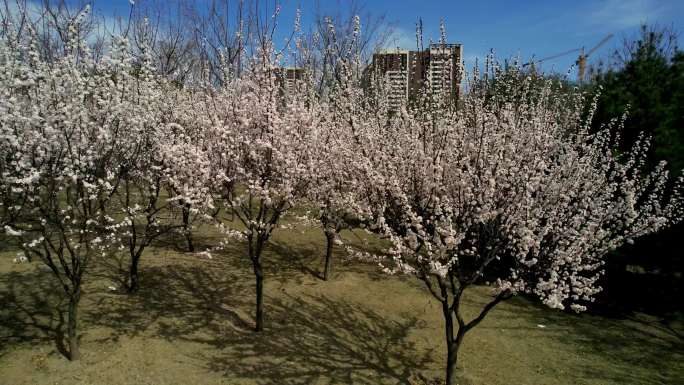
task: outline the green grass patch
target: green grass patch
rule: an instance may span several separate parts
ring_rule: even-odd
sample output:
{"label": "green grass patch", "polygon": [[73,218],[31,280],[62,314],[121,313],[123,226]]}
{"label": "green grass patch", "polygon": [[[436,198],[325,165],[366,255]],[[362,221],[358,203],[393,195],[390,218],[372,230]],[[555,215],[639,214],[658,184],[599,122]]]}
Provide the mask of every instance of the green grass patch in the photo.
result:
{"label": "green grass patch", "polygon": [[[70,363],[62,356],[65,318],[57,309],[66,304],[53,276],[36,262],[18,265],[11,261],[16,252],[5,243],[0,246],[0,384],[411,384],[419,376],[430,378],[441,376],[446,354],[440,306],[416,279],[381,274],[377,267],[343,259],[341,250],[336,250],[335,278],[327,283],[317,278],[323,269],[324,237],[320,228],[297,227],[291,230],[277,230],[264,253],[266,330],[260,334],[253,332],[254,278],[244,244],[236,241],[211,257],[183,252],[184,240],[176,235],[163,238],[146,252],[141,262],[141,286],[138,295],[124,295],[121,284],[127,264],[125,254],[94,262],[86,280],[80,319],[82,362]],[[588,314],[575,315],[548,309],[529,299],[517,297],[500,305],[466,338],[459,363],[464,384],[486,385],[535,384],[684,384],[684,352],[682,320],[665,320],[643,314],[617,320]],[[488,287],[476,287],[464,297],[465,314],[473,317],[491,295]],[[217,233],[206,224],[194,235],[198,252],[217,244]],[[380,241],[361,231],[343,233],[343,238],[360,246],[379,249]]]}

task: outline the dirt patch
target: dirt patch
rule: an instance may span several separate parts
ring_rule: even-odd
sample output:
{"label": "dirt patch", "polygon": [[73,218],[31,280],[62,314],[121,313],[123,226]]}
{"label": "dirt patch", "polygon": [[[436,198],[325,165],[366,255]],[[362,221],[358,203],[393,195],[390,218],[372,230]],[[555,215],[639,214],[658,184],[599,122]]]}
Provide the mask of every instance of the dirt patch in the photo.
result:
{"label": "dirt patch", "polygon": [[[316,228],[277,234],[264,257],[267,270],[265,293],[266,330],[259,334],[253,332],[254,278],[240,245],[208,258],[159,244],[142,258],[141,291],[135,295],[122,294],[120,271],[126,264],[115,259],[99,264],[88,277],[80,317],[82,361],[72,363],[64,358],[64,316],[59,310],[64,303],[54,278],[37,263],[13,264],[11,252],[0,254],[0,384],[415,384],[441,376],[445,353],[440,307],[418,283],[409,277],[385,277],[375,267],[337,259],[335,279],[325,283],[317,277],[322,268],[323,236]],[[464,384],[641,384],[684,383],[684,351],[680,328],[675,329],[643,315],[620,320],[584,315],[578,316],[550,310],[518,297],[500,305],[466,339],[459,364]],[[489,288],[479,286],[465,296],[465,313],[471,317],[490,296]]]}

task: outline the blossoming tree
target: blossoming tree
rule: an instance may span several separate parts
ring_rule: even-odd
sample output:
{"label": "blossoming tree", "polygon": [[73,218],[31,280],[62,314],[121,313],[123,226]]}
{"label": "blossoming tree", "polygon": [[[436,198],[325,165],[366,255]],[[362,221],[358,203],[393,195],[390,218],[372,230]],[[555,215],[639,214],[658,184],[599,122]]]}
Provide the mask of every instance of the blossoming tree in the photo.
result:
{"label": "blossoming tree", "polygon": [[[291,94],[286,101],[281,98],[269,49],[264,49],[257,60],[252,61],[244,76],[215,91],[211,98],[209,112],[212,124],[203,143],[209,163],[213,170],[208,181],[217,205],[224,205],[239,221],[243,227],[240,232],[247,242],[249,256],[256,279],[256,331],[263,330],[263,289],[264,273],[262,263],[262,253],[271,235],[284,215],[305,197],[310,184],[314,154],[317,148],[311,145],[317,133],[317,121],[320,115],[315,110],[318,105],[314,98],[309,98],[305,90]],[[225,224],[224,218],[219,215],[218,220]]]}
{"label": "blossoming tree", "polygon": [[[119,116],[119,124],[127,128],[119,132],[116,148],[116,163],[120,176],[120,184],[113,195],[111,214],[124,218],[113,228],[121,243],[120,248],[127,250],[130,258],[127,289],[131,294],[139,290],[139,264],[144,252],[153,241],[163,235],[179,230],[187,236],[189,222],[185,214],[189,215],[186,203],[174,198],[173,189],[179,171],[177,159],[172,159],[177,126],[174,109],[185,111],[176,104],[186,99],[183,91],[156,74],[150,55],[144,45],[139,59],[128,71],[118,72],[117,79],[122,93],[131,93],[127,111]],[[181,223],[176,217],[179,212],[183,213],[185,221]],[[132,88],[125,90],[126,85]]]}
{"label": "blossoming tree", "polygon": [[[332,90],[328,101],[325,105],[326,111],[322,119],[320,132],[317,141],[311,144],[315,149],[316,156],[312,176],[314,181],[307,195],[309,200],[315,204],[318,209],[317,213],[326,238],[326,246],[323,279],[328,281],[333,275],[333,248],[335,243],[339,241],[339,233],[343,230],[360,226],[370,219],[371,213],[364,195],[366,188],[358,175],[363,174],[369,164],[364,157],[359,157],[351,143],[355,140],[354,129],[359,111],[364,106],[358,104],[364,97],[361,89],[357,86],[342,81]],[[356,104],[350,103],[353,99]]]}
{"label": "blossoming tree", "polygon": [[[431,108],[429,103],[419,108],[404,108],[387,125],[362,125],[364,140],[359,141],[359,152],[372,160],[373,168],[365,181],[376,190],[371,197],[376,215],[376,229],[392,242],[387,256],[366,256],[381,263],[387,273],[407,273],[417,277],[440,303],[445,322],[447,354],[446,376],[448,385],[456,383],[455,372],[459,348],[466,334],[481,322],[498,303],[518,293],[532,293],[552,308],[582,310],[600,289],[597,283],[605,254],[624,243],[667,226],[682,218],[681,177],[672,194],[665,191],[668,174],[663,164],[652,171],[642,170],[647,141],[642,141],[627,154],[615,154],[612,148],[620,127],[620,121],[611,122],[595,133],[588,132],[588,119],[582,119],[583,96],[575,93],[563,94],[550,92],[551,84],[536,88],[532,80],[513,69],[507,72],[494,67],[485,80],[473,75],[462,108]],[[467,289],[480,281],[485,274],[495,281],[493,297],[472,320],[463,317],[460,298]]]}
{"label": "blossoming tree", "polygon": [[119,241],[120,216],[114,215],[114,197],[123,179],[124,171],[129,165],[123,162],[130,132],[135,131],[146,118],[137,107],[146,94],[140,90],[151,85],[131,76],[135,69],[125,38],[112,38],[107,56],[95,61],[86,43],[79,36],[79,24],[88,12],[87,7],[73,20],[60,57],[47,59],[37,49],[35,29],[17,39],[2,37],[0,41],[0,67],[3,97],[0,148],[11,152],[3,153],[3,183],[13,195],[10,199],[22,205],[24,214],[5,229],[10,234],[21,238],[22,247],[27,255],[34,256],[47,265],[59,282],[69,300],[67,334],[69,342],[69,359],[76,360],[80,357],[77,332],[78,306],[87,269],[95,257],[105,257]]}
{"label": "blossoming tree", "polygon": [[[364,157],[359,157],[355,152],[356,148],[351,144],[358,139],[355,135],[355,126],[360,124],[359,117],[368,115],[368,108],[372,108],[361,86],[359,40],[361,32],[360,20],[358,16],[353,18],[353,28],[348,39],[338,41],[337,32],[329,19],[326,38],[330,43],[331,56],[330,60],[334,60],[335,76],[328,75],[332,78],[324,92],[317,92],[322,100],[322,114],[317,141],[310,144],[315,150],[315,165],[312,176],[314,180],[308,192],[308,198],[318,209],[317,214],[326,238],[326,246],[323,279],[330,280],[333,270],[333,249],[335,243],[340,243],[339,233],[343,230],[361,226],[370,218],[371,213],[364,199],[365,186],[358,184],[363,181],[359,177],[370,165]],[[312,84],[319,81],[311,79]]]}
{"label": "blossoming tree", "polygon": [[25,194],[28,204],[26,220],[17,225],[12,234],[23,237],[23,247],[28,254],[39,257],[51,270],[58,279],[69,299],[68,334],[71,360],[79,359],[79,353],[76,332],[77,308],[81,293],[81,285],[85,269],[102,239],[97,236],[102,217],[100,209],[115,176],[110,172],[107,156],[112,151],[107,146],[100,126],[92,123],[94,117],[83,102],[97,103],[102,94],[94,91],[98,79],[88,78],[78,68],[76,56],[68,55],[55,64],[54,71],[35,54],[30,63],[19,60],[16,47],[11,47],[14,58],[8,55],[3,58],[3,73],[23,72],[24,80],[20,82],[21,76],[14,76],[2,87],[14,91],[12,97],[4,100],[7,113],[3,126],[5,138],[22,143],[23,150],[14,152],[12,161],[17,177],[10,181],[13,191]]}

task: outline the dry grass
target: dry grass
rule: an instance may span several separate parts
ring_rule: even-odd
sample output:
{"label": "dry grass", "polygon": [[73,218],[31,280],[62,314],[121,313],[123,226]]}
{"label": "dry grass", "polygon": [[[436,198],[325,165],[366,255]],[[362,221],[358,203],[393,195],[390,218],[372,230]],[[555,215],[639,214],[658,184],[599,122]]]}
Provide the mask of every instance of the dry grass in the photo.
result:
{"label": "dry grass", "polygon": [[[266,330],[259,335],[251,331],[253,324],[254,278],[240,243],[211,259],[181,252],[174,239],[159,244],[142,258],[141,293],[131,296],[107,289],[111,285],[120,285],[120,261],[112,259],[90,272],[81,308],[82,362],[70,363],[62,356],[64,318],[58,311],[62,297],[52,275],[37,264],[13,264],[11,250],[0,254],[0,384],[409,384],[419,377],[439,377],[445,356],[440,308],[418,282],[406,277],[385,277],[375,267],[337,260],[337,273],[333,281],[323,282],[317,277],[322,268],[323,236],[318,229],[278,232],[264,258],[267,267],[266,290]],[[498,306],[466,339],[460,362],[464,384],[684,384],[684,349],[681,324],[669,324],[642,314],[629,319],[612,319],[589,315],[573,315],[547,309],[523,298],[516,298]],[[465,296],[466,311],[471,315],[488,299],[489,289],[480,286]],[[215,241],[208,235],[196,243],[210,245]]]}

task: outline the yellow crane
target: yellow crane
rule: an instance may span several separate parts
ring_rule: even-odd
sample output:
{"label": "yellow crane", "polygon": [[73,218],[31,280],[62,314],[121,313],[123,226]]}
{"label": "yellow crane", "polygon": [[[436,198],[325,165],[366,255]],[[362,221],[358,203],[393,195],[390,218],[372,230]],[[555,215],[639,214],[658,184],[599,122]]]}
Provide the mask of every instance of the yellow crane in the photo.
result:
{"label": "yellow crane", "polygon": [[585,81],[585,77],[587,65],[587,58],[612,38],[613,34],[611,33],[603,38],[599,43],[589,50],[585,52],[585,48],[583,47],[577,48],[560,53],[537,60],[533,60],[527,63],[523,64],[523,67],[529,66],[533,66],[542,62],[564,56],[572,53],[579,52],[579,56],[575,63],[578,69],[578,78],[577,76],[578,83],[582,83]]}

